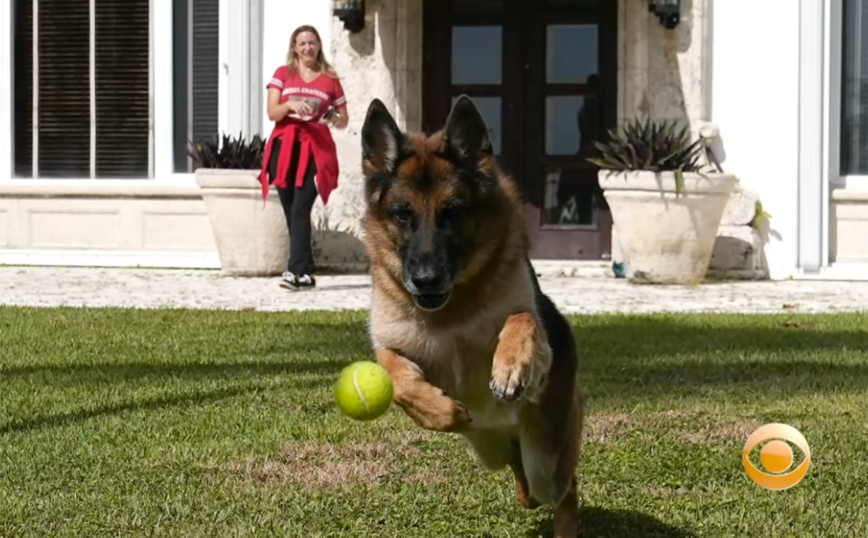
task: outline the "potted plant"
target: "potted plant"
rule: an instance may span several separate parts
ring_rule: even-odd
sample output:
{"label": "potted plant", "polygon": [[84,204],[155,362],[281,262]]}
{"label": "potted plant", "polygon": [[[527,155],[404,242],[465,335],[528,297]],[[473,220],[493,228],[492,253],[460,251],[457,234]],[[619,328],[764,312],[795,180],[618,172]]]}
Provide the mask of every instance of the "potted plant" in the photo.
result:
{"label": "potted plant", "polygon": [[627,279],[632,283],[693,285],[701,282],[707,273],[722,216],[731,192],[739,181],[735,176],[707,168],[701,162],[706,145],[705,138],[692,140],[688,126],[679,128],[675,121],[656,122],[634,119],[619,128],[608,131],[608,139],[594,144],[598,155],[588,159],[601,168],[598,174],[600,188],[610,208]]}
{"label": "potted plant", "polygon": [[269,196],[265,204],[262,200],[261,186],[257,178],[260,171],[266,141],[257,134],[247,141],[241,137],[233,138],[224,134],[221,138],[189,143],[187,153],[195,163],[195,177],[207,209],[222,269],[225,274],[236,276],[263,276],[278,275],[285,269],[289,251],[289,240],[285,217],[276,192]]}

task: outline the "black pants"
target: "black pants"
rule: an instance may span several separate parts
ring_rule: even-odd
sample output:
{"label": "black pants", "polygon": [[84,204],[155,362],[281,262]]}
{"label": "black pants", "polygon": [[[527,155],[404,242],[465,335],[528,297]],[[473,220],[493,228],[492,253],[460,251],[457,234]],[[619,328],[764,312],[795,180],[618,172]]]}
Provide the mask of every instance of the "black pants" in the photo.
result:
{"label": "black pants", "polygon": [[[276,187],[285,216],[290,237],[290,253],[287,270],[296,275],[311,275],[315,272],[311,245],[312,226],[311,221],[311,210],[318,194],[315,182],[315,176],[317,171],[314,159],[310,158],[302,187],[295,187],[296,173],[298,167],[300,144],[296,142],[293,148],[291,162],[286,180],[287,188]],[[269,165],[269,176],[272,180],[277,177],[277,168],[282,140],[276,139],[273,144]]]}

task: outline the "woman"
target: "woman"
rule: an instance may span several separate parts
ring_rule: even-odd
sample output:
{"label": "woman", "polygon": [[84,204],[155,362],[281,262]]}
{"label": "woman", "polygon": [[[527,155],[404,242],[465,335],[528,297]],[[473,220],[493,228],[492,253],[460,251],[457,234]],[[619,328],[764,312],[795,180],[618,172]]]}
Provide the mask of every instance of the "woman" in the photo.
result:
{"label": "woman", "polygon": [[275,185],[283,208],[290,237],[290,253],[287,270],[282,276],[280,287],[293,290],[315,287],[314,265],[311,247],[311,211],[318,193],[327,205],[330,193],[337,187],[339,170],[336,149],[329,126],[342,129],[347,126],[348,118],[344,91],[333,68],[325,59],[319,34],[314,27],[305,25],[298,28],[292,33],[286,63],[277,68],[267,86],[268,95],[267,110],[268,118],[276,123],[264,151],[262,168],[259,178],[262,188],[263,200],[267,197],[270,183]]}

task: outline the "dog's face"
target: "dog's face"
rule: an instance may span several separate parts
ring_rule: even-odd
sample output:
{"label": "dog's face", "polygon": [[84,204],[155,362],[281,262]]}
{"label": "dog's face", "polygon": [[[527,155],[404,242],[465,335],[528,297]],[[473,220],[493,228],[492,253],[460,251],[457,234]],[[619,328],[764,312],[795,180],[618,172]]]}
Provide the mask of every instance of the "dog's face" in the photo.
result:
{"label": "dog's face", "polygon": [[375,99],[369,107],[362,132],[363,167],[366,178],[366,228],[369,245],[409,293],[418,308],[434,312],[447,305],[455,285],[481,265],[496,240],[496,231],[490,229],[497,216],[499,193],[491,142],[486,124],[471,100],[463,95],[456,102],[442,132],[429,138],[411,137],[401,132],[382,102]]}

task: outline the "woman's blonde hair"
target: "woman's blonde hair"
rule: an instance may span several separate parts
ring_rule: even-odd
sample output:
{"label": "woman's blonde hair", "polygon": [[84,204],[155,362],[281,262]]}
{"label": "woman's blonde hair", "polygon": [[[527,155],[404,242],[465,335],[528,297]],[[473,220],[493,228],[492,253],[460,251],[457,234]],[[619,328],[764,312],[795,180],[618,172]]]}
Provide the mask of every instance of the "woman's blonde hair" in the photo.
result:
{"label": "woman's blonde hair", "polygon": [[297,36],[301,33],[306,32],[312,33],[316,38],[320,46],[316,60],[319,70],[331,78],[338,78],[336,71],[326,59],[324,55],[322,41],[316,28],[310,25],[303,25],[296,28],[291,35],[289,46],[286,59],[286,64],[291,72],[294,73],[298,71],[298,56],[295,50]]}

